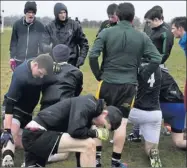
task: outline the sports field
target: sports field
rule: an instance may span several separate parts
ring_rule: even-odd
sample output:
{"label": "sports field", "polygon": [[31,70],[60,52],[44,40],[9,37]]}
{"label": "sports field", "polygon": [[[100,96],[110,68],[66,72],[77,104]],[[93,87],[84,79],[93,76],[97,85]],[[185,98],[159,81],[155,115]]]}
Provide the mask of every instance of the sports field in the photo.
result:
{"label": "sports field", "polygon": [[[173,146],[170,136],[165,136],[161,135],[159,148],[160,150],[160,155],[163,167],[171,167],[175,168],[182,167],[186,167],[186,152],[178,149]],[[10,81],[11,77],[11,70],[9,67],[9,45],[11,34],[11,29],[5,29],[4,33],[1,36],[1,102],[2,104],[3,97],[9,86]],[[183,92],[184,86],[184,81],[186,74],[186,62],[183,51],[181,49],[178,45],[178,41],[175,41],[175,44],[172,50],[172,54],[167,62],[167,66],[170,72],[178,83]],[[149,163],[148,159],[144,153],[143,143],[130,143],[126,142],[125,146],[123,151],[122,160],[128,164],[128,167],[149,167]],[[81,69],[84,75],[84,88],[82,94],[90,93],[95,94],[97,86],[97,82],[94,78],[89,67],[88,60],[86,60],[85,65]],[[105,142],[103,150],[102,157],[103,167],[110,167],[111,160],[112,146],[109,142]],[[68,160],[63,162],[48,165],[48,167],[76,167],[76,164],[74,154],[71,154]],[[90,47],[91,47],[94,41],[97,29],[83,29],[89,41]],[[23,150],[17,150],[15,157],[15,166],[19,168],[23,160]],[[128,133],[130,132],[131,126],[130,124],[128,127]],[[35,114],[39,111],[36,107]]]}

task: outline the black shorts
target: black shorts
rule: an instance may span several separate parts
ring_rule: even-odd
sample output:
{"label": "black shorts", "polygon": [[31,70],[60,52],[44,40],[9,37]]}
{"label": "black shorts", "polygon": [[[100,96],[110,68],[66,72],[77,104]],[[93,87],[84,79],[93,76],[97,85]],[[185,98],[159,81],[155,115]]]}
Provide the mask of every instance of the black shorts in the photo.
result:
{"label": "black shorts", "polygon": [[18,121],[19,119],[20,124],[20,128],[24,129],[23,128],[32,120],[32,114],[28,113],[25,113],[20,111],[16,109],[14,109],[13,112],[13,118],[17,119]]}
{"label": "black shorts", "polygon": [[26,129],[23,130],[22,141],[25,152],[25,161],[26,167],[35,165],[44,167],[47,161],[48,161],[48,156],[49,158],[50,154],[54,154],[57,153],[58,147],[62,133],[53,131],[47,131],[41,130],[33,131]]}
{"label": "black shorts", "polygon": [[124,119],[125,118],[128,118],[130,111],[131,108],[133,107],[136,93],[137,89],[137,86],[133,84],[111,84],[104,81],[102,81],[99,83],[99,87],[98,90],[96,94],[96,98],[99,99],[103,99],[107,102],[106,103],[108,106],[111,105],[115,106],[119,108],[123,114]]}

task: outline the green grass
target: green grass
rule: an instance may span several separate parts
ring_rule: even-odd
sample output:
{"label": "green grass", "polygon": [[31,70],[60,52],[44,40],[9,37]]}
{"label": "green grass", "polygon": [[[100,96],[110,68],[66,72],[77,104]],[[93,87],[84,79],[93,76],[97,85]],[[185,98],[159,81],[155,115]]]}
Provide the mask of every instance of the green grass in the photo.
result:
{"label": "green grass", "polygon": [[[163,166],[166,167],[186,167],[186,154],[185,152],[174,147],[171,140],[171,136],[165,136],[161,135],[159,148],[160,150],[160,154]],[[8,89],[11,77],[11,71],[9,67],[9,45],[11,34],[10,29],[7,29],[1,36],[1,102],[2,104],[3,96]],[[186,62],[183,51],[181,50],[176,41],[174,46],[170,57],[167,63],[169,70],[178,83],[183,92],[184,87],[184,83],[186,74]],[[123,151],[122,157],[122,161],[128,163],[129,167],[149,167],[149,163],[147,158],[144,152],[143,143],[130,143],[126,142]],[[97,82],[94,78],[92,74],[87,59],[84,66],[81,69],[84,75],[84,89],[82,94],[90,93],[95,94],[97,87]],[[108,167],[110,166],[112,149],[112,145],[108,142],[106,142],[103,149],[102,158],[103,166]],[[62,163],[57,163],[48,165],[48,167],[75,167],[76,165],[74,154],[71,154],[70,158]],[[84,30],[89,41],[90,46],[93,44],[97,29],[86,29]],[[15,166],[20,166],[23,160],[23,150],[17,150],[15,157]],[[131,128],[131,125],[128,125],[128,134]],[[39,110],[36,108],[36,112]]]}

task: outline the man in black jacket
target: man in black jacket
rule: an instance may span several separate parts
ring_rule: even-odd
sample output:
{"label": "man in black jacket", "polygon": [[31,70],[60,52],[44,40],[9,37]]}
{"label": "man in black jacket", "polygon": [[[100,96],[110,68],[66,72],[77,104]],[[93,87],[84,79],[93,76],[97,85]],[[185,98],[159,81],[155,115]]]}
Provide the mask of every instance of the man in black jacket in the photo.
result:
{"label": "man in black jacket", "polygon": [[[26,167],[31,166],[45,166],[47,160],[50,155],[56,153],[60,154],[66,152],[80,152],[80,165],[83,167],[95,167],[96,165],[95,157],[96,153],[96,146],[95,141],[91,138],[98,138],[102,140],[107,140],[109,136],[108,130],[114,130],[118,128],[121,124],[122,116],[121,112],[118,108],[111,106],[106,107],[104,102],[101,98],[97,100],[94,96],[90,95],[82,96],[71,98],[66,99],[47,108],[39,112],[37,116],[26,126],[23,132],[22,140],[25,152],[25,157]],[[92,125],[96,125],[98,128],[91,129]]]}
{"label": "man in black jacket", "polygon": [[59,44],[53,48],[53,56],[55,60],[58,64],[55,66],[57,67],[59,72],[55,75],[46,78],[44,85],[42,87],[42,98],[40,103],[41,105],[41,110],[67,98],[79,96],[82,90],[83,79],[83,75],[81,71],[77,68],[72,65],[67,63],[68,62],[68,58],[70,54],[70,50],[68,46],[61,44]]}
{"label": "man in black jacket", "polygon": [[[42,40],[42,44],[43,52],[45,53],[49,52],[51,53],[52,52],[50,44],[52,43],[52,48],[57,45],[60,44],[64,44],[68,46],[71,50],[69,61],[73,66],[79,67],[83,65],[89,48],[88,41],[85,36],[85,35],[82,30],[81,25],[75,21],[69,18],[68,17],[68,11],[66,6],[62,3],[56,3],[54,7],[54,11],[55,19],[45,27],[45,31]],[[79,49],[80,47],[80,51],[79,53]]]}
{"label": "man in black jacket", "polygon": [[13,72],[15,68],[19,65],[26,60],[33,58],[38,56],[39,52],[38,52],[41,47],[40,39],[41,39],[42,34],[44,31],[44,27],[42,23],[40,21],[36,20],[35,15],[37,11],[37,6],[35,2],[33,2],[28,1],[25,5],[24,12],[25,16],[18,20],[14,23],[11,37],[10,46],[10,65]]}

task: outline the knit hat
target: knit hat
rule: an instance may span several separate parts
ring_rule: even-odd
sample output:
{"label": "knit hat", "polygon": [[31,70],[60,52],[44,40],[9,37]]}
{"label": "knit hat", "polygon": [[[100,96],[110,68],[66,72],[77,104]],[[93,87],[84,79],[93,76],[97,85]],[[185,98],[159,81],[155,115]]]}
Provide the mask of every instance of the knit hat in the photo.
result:
{"label": "knit hat", "polygon": [[52,53],[53,51],[53,56],[56,62],[58,63],[63,62],[67,62],[69,58],[70,52],[70,50],[68,46],[63,44],[58,44],[60,45],[57,45],[54,47]]}
{"label": "knit hat", "polygon": [[37,10],[37,7],[36,2],[32,1],[27,1],[29,2],[26,2],[24,10],[24,14],[25,14],[29,11],[34,11],[32,12],[36,14]]}
{"label": "knit hat", "polygon": [[122,118],[123,116],[121,112],[117,107],[111,106],[107,106],[106,110],[108,111],[108,115],[107,115],[109,119],[109,121],[111,125],[111,130],[116,130],[121,124]]}
{"label": "knit hat", "polygon": [[56,3],[54,7],[54,12],[55,18],[58,18],[58,14],[63,10],[65,10],[67,14],[67,19],[68,17],[68,11],[66,6],[62,3]]}

